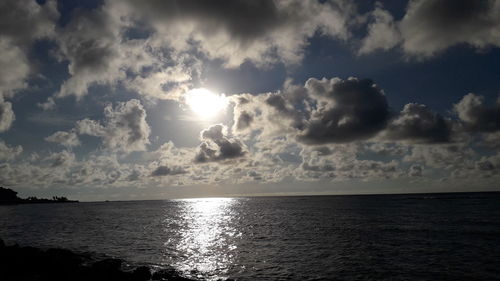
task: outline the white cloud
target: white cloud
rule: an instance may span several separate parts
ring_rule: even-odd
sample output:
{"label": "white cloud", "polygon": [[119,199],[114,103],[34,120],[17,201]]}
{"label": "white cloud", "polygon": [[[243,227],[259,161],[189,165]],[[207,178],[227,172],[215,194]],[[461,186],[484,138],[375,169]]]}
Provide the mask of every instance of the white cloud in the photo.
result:
{"label": "white cloud", "polygon": [[265,65],[279,61],[287,63],[296,63],[300,61],[308,39],[318,32],[330,36],[340,38],[348,38],[347,26],[354,8],[345,1],[330,1],[326,3],[322,3],[315,1],[256,1],[238,0],[229,2],[181,1],[152,1],[144,2],[130,1],[113,3],[113,10],[139,22],[148,24],[155,33],[153,38],[155,46],[169,46],[179,51],[195,48],[201,51],[210,58],[218,58],[223,59],[227,67],[237,67],[247,59],[258,65]]}
{"label": "white cloud", "polygon": [[133,99],[126,102],[120,102],[114,109],[110,104],[104,109],[105,117],[103,124],[97,121],[87,119],[81,120],[77,122],[76,129],[79,134],[86,134],[102,138],[104,146],[109,149],[115,151],[120,151],[128,153],[134,151],[144,151],[149,143],[150,128],[146,121],[146,112],[139,100]]}
{"label": "white cloud", "polygon": [[489,1],[423,0],[409,1],[406,13],[400,24],[401,33],[404,41],[402,46],[404,51],[411,55],[423,57],[428,57],[436,54],[452,46],[459,44],[467,44],[477,48],[484,48],[490,46],[500,46],[500,1],[495,0]]}
{"label": "white cloud", "polygon": [[3,132],[7,131],[11,126],[15,118],[14,112],[13,112],[11,103],[3,100],[2,96],[0,96],[0,133]]}
{"label": "white cloud", "polygon": [[0,95],[6,97],[11,96],[18,90],[26,87],[26,80],[30,72],[30,65],[26,54],[34,41],[43,38],[51,37],[54,33],[55,23],[59,15],[57,9],[57,2],[48,0],[45,4],[41,5],[34,1],[27,1],[5,0],[0,2],[0,51],[2,54],[0,57]]}
{"label": "white cloud", "polygon": [[362,40],[361,47],[359,50],[359,54],[365,54],[370,53],[377,50],[388,50],[394,47],[399,43],[401,39],[401,35],[399,33],[398,27],[394,20],[392,16],[388,11],[384,10],[381,4],[377,2],[376,8],[369,15],[374,19],[368,26],[368,33],[364,39]]}
{"label": "white cloud", "polygon": [[0,160],[12,160],[14,159],[21,154],[23,150],[22,146],[15,146],[11,147],[6,144],[3,140],[0,140]]}
{"label": "white cloud", "polygon": [[64,131],[58,131],[53,134],[45,138],[46,141],[58,143],[66,147],[71,147],[78,146],[81,144],[79,139],[75,132],[73,131],[68,132]]}

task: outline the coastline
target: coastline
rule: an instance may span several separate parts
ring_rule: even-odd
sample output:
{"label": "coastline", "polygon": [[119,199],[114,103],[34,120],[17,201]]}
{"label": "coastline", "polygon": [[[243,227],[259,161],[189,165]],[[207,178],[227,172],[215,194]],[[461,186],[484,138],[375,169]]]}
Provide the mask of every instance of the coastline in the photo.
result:
{"label": "coastline", "polygon": [[68,280],[81,281],[87,281],[91,280],[100,281],[150,281],[148,280],[161,281],[169,280],[178,281],[194,281],[183,276],[173,268],[155,268],[148,266],[129,266],[124,259],[112,258],[98,258],[91,254],[74,252],[70,250],[58,248],[42,249],[28,246],[22,247],[16,244],[12,245],[5,245],[4,241],[0,238],[0,279],[6,281],[26,281],[30,280],[37,281],[64,281]]}

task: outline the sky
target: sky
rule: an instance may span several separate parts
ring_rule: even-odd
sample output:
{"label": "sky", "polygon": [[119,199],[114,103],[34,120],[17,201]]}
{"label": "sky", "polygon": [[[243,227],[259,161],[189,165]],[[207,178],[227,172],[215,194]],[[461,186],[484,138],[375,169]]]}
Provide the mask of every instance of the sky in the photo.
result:
{"label": "sky", "polygon": [[20,196],[50,197],[56,195],[87,201],[100,200],[130,200],[220,196],[346,194],[483,191],[500,191],[500,0],[327,1],[217,0],[32,1],[2,0],[0,6],[0,185],[18,191]]}

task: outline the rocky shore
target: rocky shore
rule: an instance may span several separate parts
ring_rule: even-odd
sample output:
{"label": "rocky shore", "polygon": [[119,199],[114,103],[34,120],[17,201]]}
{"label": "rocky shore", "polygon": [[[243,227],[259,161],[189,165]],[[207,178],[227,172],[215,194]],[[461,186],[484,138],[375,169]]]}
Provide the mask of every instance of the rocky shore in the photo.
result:
{"label": "rocky shore", "polygon": [[185,281],[193,280],[181,276],[178,272],[171,268],[165,268],[161,269],[144,266],[133,267],[127,266],[122,259],[108,258],[97,259],[88,254],[83,254],[64,249],[52,249],[44,250],[32,247],[21,247],[17,245],[6,245],[0,238],[0,280],[5,281],[90,281],[160,281],[164,280]]}

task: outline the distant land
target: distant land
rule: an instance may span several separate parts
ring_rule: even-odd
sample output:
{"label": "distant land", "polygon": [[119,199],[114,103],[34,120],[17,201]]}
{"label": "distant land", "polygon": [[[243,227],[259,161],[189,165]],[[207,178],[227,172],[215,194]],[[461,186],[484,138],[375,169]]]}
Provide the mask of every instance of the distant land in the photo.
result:
{"label": "distant land", "polygon": [[53,196],[52,199],[40,198],[35,197],[31,196],[25,199],[17,197],[17,192],[11,189],[7,188],[0,187],[0,205],[26,204],[43,203],[71,203],[80,202],[77,200],[69,200],[68,198],[64,197]]}

